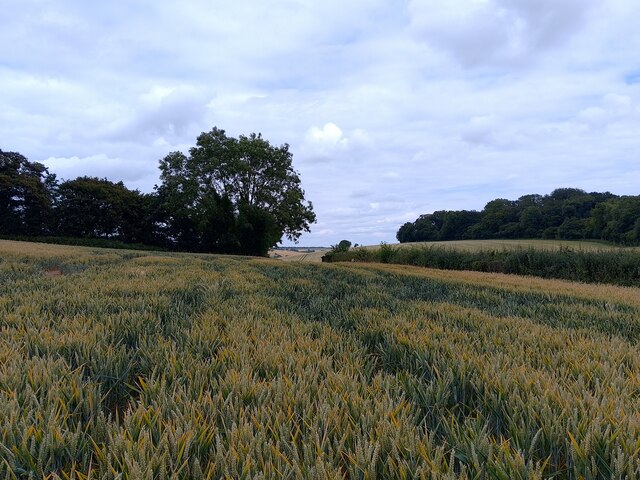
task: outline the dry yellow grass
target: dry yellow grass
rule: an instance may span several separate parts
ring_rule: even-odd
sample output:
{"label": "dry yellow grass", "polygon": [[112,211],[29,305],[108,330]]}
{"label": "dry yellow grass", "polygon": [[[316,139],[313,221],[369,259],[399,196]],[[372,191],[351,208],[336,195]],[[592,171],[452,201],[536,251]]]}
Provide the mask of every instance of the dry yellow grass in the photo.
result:
{"label": "dry yellow grass", "polygon": [[331,249],[317,249],[313,252],[286,250],[271,250],[269,253],[269,257],[288,262],[303,262],[318,263],[322,262],[322,256]]}

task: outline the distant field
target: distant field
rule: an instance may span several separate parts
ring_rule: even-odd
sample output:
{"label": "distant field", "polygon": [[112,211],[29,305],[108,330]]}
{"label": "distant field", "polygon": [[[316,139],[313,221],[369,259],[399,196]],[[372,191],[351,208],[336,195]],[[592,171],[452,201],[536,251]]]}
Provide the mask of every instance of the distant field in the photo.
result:
{"label": "distant field", "polygon": [[372,246],[343,252],[330,252],[325,260],[332,262],[362,262],[409,265],[439,269],[504,273],[552,278],[591,283],[606,283],[640,287],[640,249],[593,242],[493,240],[485,241],[430,242]]}
{"label": "distant field", "polygon": [[640,289],[503,275],[374,264],[313,264],[263,259],[69,247],[0,241],[0,478],[101,479],[177,478],[353,479],[396,478],[441,479],[640,479]]}
{"label": "distant field", "polygon": [[[468,240],[437,242],[422,242],[395,244],[392,245],[404,248],[414,246],[440,246],[446,248],[453,248],[468,251],[491,250],[513,249],[522,248],[532,248],[546,250],[558,250],[562,248],[569,248],[578,250],[589,251],[613,250],[622,248],[609,243],[592,241],[543,240],[533,239],[529,240]],[[375,248],[379,246],[366,247],[369,248]]]}
{"label": "distant field", "polygon": [[[497,250],[525,248],[533,248],[552,251],[564,248],[569,248],[584,251],[592,251],[613,250],[622,248],[605,242],[587,241],[541,240],[469,240],[438,242],[422,242],[389,244],[395,247],[405,248],[418,246],[451,248],[466,251]],[[331,249],[316,249],[314,253],[309,253],[285,250],[272,250],[269,256],[285,261],[314,262],[320,262],[323,255]],[[373,245],[363,247],[369,249],[377,249],[380,245]]]}
{"label": "distant field", "polygon": [[271,250],[269,253],[269,257],[289,262],[305,262],[318,263],[322,261],[322,256],[331,249],[325,248],[323,249],[314,249],[314,252],[306,252],[304,248],[300,251],[286,250]]}

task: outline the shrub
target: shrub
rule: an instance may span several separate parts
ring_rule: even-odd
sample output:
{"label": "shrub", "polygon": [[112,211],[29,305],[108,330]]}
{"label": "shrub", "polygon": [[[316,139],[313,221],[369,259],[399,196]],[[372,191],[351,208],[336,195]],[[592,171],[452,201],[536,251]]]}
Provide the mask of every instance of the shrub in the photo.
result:
{"label": "shrub", "polygon": [[395,252],[394,248],[385,242],[381,242],[380,246],[377,252],[379,258],[382,263],[390,263],[393,257]]}

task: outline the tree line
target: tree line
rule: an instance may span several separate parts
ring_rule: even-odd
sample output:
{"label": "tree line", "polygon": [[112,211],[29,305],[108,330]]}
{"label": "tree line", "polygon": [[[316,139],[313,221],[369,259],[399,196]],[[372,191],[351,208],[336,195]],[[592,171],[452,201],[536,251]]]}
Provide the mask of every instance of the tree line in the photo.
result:
{"label": "tree line", "polygon": [[236,138],[227,136],[224,130],[214,128],[209,132],[202,133],[188,155],[173,151],[159,162],[160,182],[150,194],[127,188],[123,182],[87,176],[61,181],[42,164],[30,161],[20,153],[0,151],[0,235],[7,237],[57,236],[90,239],[108,239],[120,242],[134,243],[185,251],[264,255],[285,236],[294,242],[315,220],[312,204],[305,200],[299,176],[292,166],[292,155],[287,144],[274,147],[258,133]]}
{"label": "tree line", "polygon": [[556,239],[573,240],[586,239],[601,240],[630,245],[640,245],[640,196],[620,196],[609,193],[588,192],[575,188],[559,188],[547,195],[531,194],[512,200],[499,198],[488,202],[482,211],[438,211],[420,216],[413,222],[407,222],[399,228],[396,236],[399,242],[437,241],[471,239]]}

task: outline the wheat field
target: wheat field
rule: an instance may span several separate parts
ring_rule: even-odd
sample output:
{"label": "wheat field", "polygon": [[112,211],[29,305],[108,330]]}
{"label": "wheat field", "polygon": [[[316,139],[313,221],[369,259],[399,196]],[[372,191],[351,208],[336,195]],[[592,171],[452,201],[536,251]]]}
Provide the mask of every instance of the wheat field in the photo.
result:
{"label": "wheat field", "polygon": [[[534,249],[550,251],[555,251],[563,249],[569,249],[581,251],[592,251],[615,250],[622,248],[629,250],[629,247],[620,247],[610,243],[596,241],[580,240],[558,240],[528,239],[524,240],[518,239],[487,239],[485,240],[461,240],[401,243],[393,244],[394,247],[406,248],[417,247],[440,247],[472,252],[478,251],[495,250],[528,249]],[[373,249],[380,247],[376,245],[365,247]]]}
{"label": "wheat field", "polygon": [[639,479],[640,475],[640,289],[471,272],[441,271],[393,265],[320,265],[241,257],[133,252],[0,241],[0,478],[101,479],[223,478],[360,479],[388,478],[445,479]]}
{"label": "wheat field", "polygon": [[[547,240],[535,239],[525,240],[491,239],[489,240],[466,240],[400,243],[389,244],[394,248],[426,248],[435,247],[462,251],[466,252],[515,250],[520,249],[532,249],[550,251],[557,251],[563,249],[591,252],[617,250],[638,250],[638,247],[620,247],[609,243],[593,241],[559,240]],[[328,248],[318,248],[311,252],[306,252],[305,249],[295,250],[273,250],[269,252],[271,257],[285,261],[318,263],[322,261],[322,256],[332,250]],[[369,250],[377,250],[381,245],[371,245],[360,247]]]}

